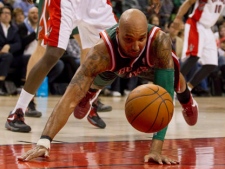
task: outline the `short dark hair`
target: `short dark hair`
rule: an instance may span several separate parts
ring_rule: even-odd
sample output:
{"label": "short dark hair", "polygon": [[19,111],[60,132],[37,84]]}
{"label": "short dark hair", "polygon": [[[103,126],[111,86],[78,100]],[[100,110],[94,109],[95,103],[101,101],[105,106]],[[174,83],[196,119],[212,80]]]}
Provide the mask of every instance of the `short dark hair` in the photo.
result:
{"label": "short dark hair", "polygon": [[8,9],[9,10],[11,15],[12,15],[12,13],[11,8],[7,6],[2,6],[4,7],[0,8],[0,14],[2,14],[4,9]]}

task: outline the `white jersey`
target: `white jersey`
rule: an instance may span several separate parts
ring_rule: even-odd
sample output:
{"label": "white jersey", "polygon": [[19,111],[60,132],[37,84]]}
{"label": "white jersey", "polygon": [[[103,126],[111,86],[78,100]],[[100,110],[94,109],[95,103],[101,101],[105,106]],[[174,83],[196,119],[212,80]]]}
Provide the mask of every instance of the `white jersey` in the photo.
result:
{"label": "white jersey", "polygon": [[224,7],[225,0],[197,0],[194,7],[193,12],[188,16],[196,21],[197,21],[205,27],[208,28],[212,27],[216,22],[223,11]]}

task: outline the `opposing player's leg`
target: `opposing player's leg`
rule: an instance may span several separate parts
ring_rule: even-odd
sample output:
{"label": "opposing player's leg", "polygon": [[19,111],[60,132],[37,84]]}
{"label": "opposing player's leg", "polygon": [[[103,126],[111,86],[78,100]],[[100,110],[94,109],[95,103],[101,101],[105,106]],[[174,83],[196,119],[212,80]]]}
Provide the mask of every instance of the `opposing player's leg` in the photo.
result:
{"label": "opposing player's leg", "polygon": [[[25,115],[29,117],[39,117],[42,115],[41,112],[37,111],[35,106],[34,99],[35,98],[28,97],[32,99],[29,103],[27,109],[23,109],[21,108],[23,105],[23,100],[27,100],[26,99],[25,97],[22,101],[19,99],[14,109],[10,114],[8,117],[6,122],[5,125],[6,128],[12,131],[21,132],[28,132],[32,129],[24,122],[24,113],[25,111]],[[43,54],[45,50],[44,48],[40,46],[40,40],[35,51],[31,56],[28,63],[27,71],[27,75],[28,75],[31,69],[38,61],[43,55]]]}
{"label": "opposing player's leg", "polygon": [[[31,130],[30,126],[26,125],[24,121],[24,113],[22,113],[26,111],[28,105],[33,98],[36,91],[45,77],[55,64],[64,52],[67,46],[70,34],[72,32],[71,27],[76,23],[68,22],[63,22],[64,24],[61,23],[61,20],[67,20],[71,21],[72,20],[72,14],[68,15],[67,18],[62,18],[66,16],[57,13],[53,13],[55,12],[50,10],[48,11],[52,17],[47,19],[45,17],[47,13],[43,12],[44,17],[47,21],[48,20],[50,25],[48,25],[51,31],[48,32],[48,37],[46,37],[47,47],[43,56],[32,68],[29,72],[24,88],[21,92],[20,96],[14,109],[7,119],[5,127],[9,130],[20,132],[28,132]],[[59,10],[64,9],[68,14],[73,11],[68,10],[70,3],[63,3],[59,4],[55,3],[49,3],[48,5],[49,9],[51,8]],[[63,32],[59,32],[59,26],[62,31]],[[70,19],[68,16],[71,16]],[[47,30],[47,26],[46,28],[45,30]]]}
{"label": "opposing player's leg", "polygon": [[[45,48],[41,45],[42,41],[42,39],[39,39],[35,50],[33,54],[31,56],[28,62],[26,76],[27,77],[29,73],[32,68],[40,59],[44,54],[45,50]],[[28,105],[27,110],[25,112],[25,116],[32,117],[39,117],[43,114],[40,111],[36,110],[36,105],[34,101],[34,98],[33,98]]]}

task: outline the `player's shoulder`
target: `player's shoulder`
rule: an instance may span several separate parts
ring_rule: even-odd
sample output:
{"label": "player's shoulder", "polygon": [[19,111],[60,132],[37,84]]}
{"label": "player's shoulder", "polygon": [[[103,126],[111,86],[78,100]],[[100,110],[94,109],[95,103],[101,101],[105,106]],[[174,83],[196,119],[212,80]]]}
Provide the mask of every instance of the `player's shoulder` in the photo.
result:
{"label": "player's shoulder", "polygon": [[171,44],[171,39],[169,35],[163,31],[161,30],[159,30],[156,35],[155,39],[154,39],[156,44],[157,43],[158,43],[162,45],[164,44],[165,45]]}

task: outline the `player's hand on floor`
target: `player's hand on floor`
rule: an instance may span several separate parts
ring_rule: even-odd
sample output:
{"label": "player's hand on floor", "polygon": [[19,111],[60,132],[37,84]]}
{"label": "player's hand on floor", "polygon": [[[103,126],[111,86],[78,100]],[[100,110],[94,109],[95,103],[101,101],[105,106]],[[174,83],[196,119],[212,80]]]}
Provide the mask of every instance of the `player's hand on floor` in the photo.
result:
{"label": "player's hand on floor", "polygon": [[28,151],[21,156],[17,158],[19,159],[17,160],[26,161],[30,161],[30,160],[35,158],[38,157],[49,157],[49,150],[43,146],[39,145],[36,146],[36,147]]}
{"label": "player's hand on floor", "polygon": [[167,164],[171,164],[176,165],[174,164],[179,164],[179,163],[178,161],[167,157],[162,155],[157,152],[152,152],[150,153],[146,155],[145,154],[144,161],[145,162],[154,161],[160,164],[164,164],[163,163]]}

